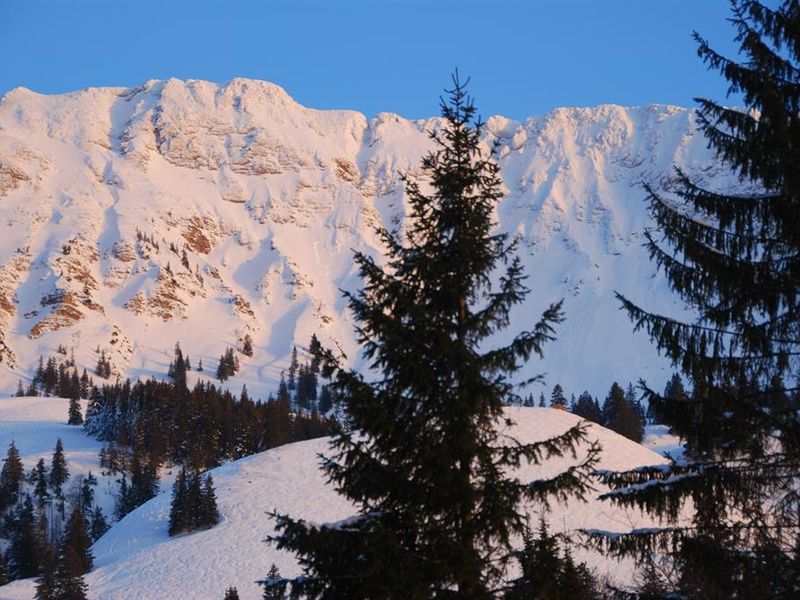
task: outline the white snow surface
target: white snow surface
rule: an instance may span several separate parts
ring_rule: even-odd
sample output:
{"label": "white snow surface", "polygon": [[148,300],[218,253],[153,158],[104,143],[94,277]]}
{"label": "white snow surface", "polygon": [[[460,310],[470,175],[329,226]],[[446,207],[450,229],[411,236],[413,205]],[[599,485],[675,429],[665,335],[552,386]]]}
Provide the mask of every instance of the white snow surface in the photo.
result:
{"label": "white snow surface", "polygon": [[[86,576],[90,598],[102,600],[149,600],[200,599],[219,600],[229,586],[236,586],[242,600],[258,600],[262,591],[255,581],[264,577],[273,562],[287,576],[300,574],[295,558],[263,542],[273,531],[273,520],[266,513],[273,510],[320,523],[335,521],[353,514],[352,506],[324,482],[317,455],[328,451],[326,438],[287,445],[233,462],[212,470],[222,521],[212,529],[170,538],[167,533],[170,496],[168,489],[118,522],[92,547],[96,568]],[[67,403],[60,399],[20,399],[0,399],[0,445],[6,446],[12,433],[24,454],[27,467],[32,457],[26,451],[47,453],[51,446],[50,438],[57,434],[63,438],[69,467],[90,466],[100,444],[82,434],[79,428],[62,425]],[[553,530],[568,530],[581,527],[617,530],[650,526],[654,523],[636,512],[621,510],[594,498],[603,491],[599,486],[587,504],[575,500],[564,506],[554,505],[548,519]],[[517,423],[510,433],[523,442],[541,440],[563,432],[579,420],[574,415],[554,409],[536,408],[509,408],[506,413]],[[661,456],[606,429],[593,425],[589,435],[604,446],[600,468],[619,469],[665,462]],[[616,581],[623,583],[631,579],[631,564],[614,562],[576,548],[574,554],[602,572],[610,572]],[[523,467],[518,474],[524,481],[547,477],[564,468],[572,459],[566,458],[547,462],[543,468]],[[34,580],[23,580],[0,588],[0,600],[28,600],[33,596]],[[529,507],[534,524],[538,518],[538,507]]]}
{"label": "white snow surface", "polygon": [[[9,445],[13,440],[19,452],[26,474],[34,467],[41,457],[48,469],[58,437],[62,440],[70,477],[64,487],[66,498],[77,493],[79,480],[90,472],[99,480],[95,490],[95,500],[109,518],[113,511],[113,496],[117,488],[114,477],[102,477],[98,457],[102,443],[86,435],[80,426],[66,425],[69,401],[61,398],[24,397],[20,398],[0,398],[0,459],[4,459]],[[82,401],[82,411],[86,410],[86,401]]]}
{"label": "white snow surface", "polygon": [[[255,356],[241,357],[242,371],[226,384],[237,393],[243,384],[258,398],[273,390],[294,344],[304,345],[315,332],[326,346],[340,346],[358,367],[352,324],[339,290],[360,287],[351,257],[354,249],[381,256],[374,227],[402,228],[407,208],[400,173],[419,174],[420,157],[433,146],[428,134],[442,124],[440,118],[412,121],[385,112],[369,119],[358,112],[313,110],[299,105],[278,86],[263,81],[235,79],[223,84],[172,79],[129,88],[93,88],[61,95],[41,95],[20,87],[0,98],[0,390],[14,392],[18,379],[29,380],[40,354],[52,355],[59,344],[74,348],[79,366],[94,367],[97,347],[109,353],[115,378],[164,375],[176,341],[212,375],[226,346],[240,346],[245,333],[254,337]],[[496,343],[533,324],[548,304],[564,297],[566,318],[542,362],[533,361],[521,378],[545,372],[548,389],[559,381],[568,393],[604,395],[614,379],[623,384],[643,377],[659,388],[671,373],[643,333],[635,334],[612,294],[616,289],[653,310],[681,314],[680,306],[641,248],[643,229],[650,223],[640,182],[648,181],[661,190],[670,186],[676,164],[702,183],[724,187],[732,184],[705,146],[690,109],[660,105],[627,108],[607,104],[592,108],[564,108],[519,122],[495,115],[486,121],[485,146],[496,143],[507,195],[497,209],[498,229],[517,235],[532,294],[513,314],[513,325]],[[185,249],[190,269],[180,264]]]}

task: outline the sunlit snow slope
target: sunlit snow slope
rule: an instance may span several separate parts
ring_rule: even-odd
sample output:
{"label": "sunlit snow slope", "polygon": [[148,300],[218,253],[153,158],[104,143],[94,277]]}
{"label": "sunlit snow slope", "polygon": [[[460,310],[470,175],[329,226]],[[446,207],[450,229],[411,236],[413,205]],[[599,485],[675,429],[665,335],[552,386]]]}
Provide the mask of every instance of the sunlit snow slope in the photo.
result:
{"label": "sunlit snow slope", "polygon": [[[352,506],[326,485],[318,467],[318,453],[327,451],[326,439],[320,439],[283,446],[223,466],[212,471],[222,518],[220,524],[210,530],[169,538],[167,534],[170,494],[164,492],[127,516],[93,546],[96,569],[86,576],[90,597],[105,600],[170,600],[180,598],[219,600],[229,585],[236,586],[242,600],[255,600],[261,597],[261,588],[254,583],[263,577],[274,562],[284,575],[297,575],[299,570],[294,558],[264,543],[264,538],[273,532],[273,521],[265,512],[275,510],[320,523],[337,520],[352,514]],[[574,501],[565,506],[554,506],[548,518],[554,531],[581,527],[624,530],[634,527],[649,526],[650,522],[635,512],[619,510],[592,498],[588,503]],[[507,410],[518,425],[509,432],[524,442],[544,439],[565,431],[578,420],[574,415],[553,409],[520,408]],[[604,448],[599,468],[619,469],[664,462],[662,457],[602,427],[592,426],[589,437],[599,440]],[[615,563],[575,549],[576,556],[588,562],[602,573],[611,572],[616,581],[623,583],[630,579],[630,563]],[[28,579],[0,588],[0,599],[30,599],[33,594],[33,581]],[[519,476],[527,480],[550,476],[570,463],[569,459],[551,461],[543,468],[522,468]],[[532,509],[531,516],[536,523],[539,513]]]}
{"label": "sunlit snow slope", "polygon": [[[112,356],[113,377],[163,375],[177,341],[212,373],[226,346],[239,347],[246,333],[256,340],[253,358],[241,357],[242,373],[228,384],[236,392],[244,382],[258,396],[272,390],[294,344],[303,344],[316,332],[325,345],[339,344],[352,360],[356,359],[351,323],[339,290],[358,287],[351,256],[354,248],[378,255],[375,226],[402,227],[406,211],[400,173],[417,174],[421,155],[432,146],[428,134],[442,124],[439,119],[409,121],[387,112],[370,119],[356,112],[311,110],[298,104],[275,84],[238,78],[225,84],[169,79],[131,88],[97,88],[49,97],[19,88],[0,99],[0,390],[14,391],[18,378],[29,379],[39,354],[51,355],[59,344],[74,348],[79,365],[94,366],[98,347]],[[566,108],[518,122],[497,116],[487,119],[486,146],[496,143],[507,196],[497,209],[499,228],[517,235],[533,294],[514,316],[512,331],[532,324],[546,305],[564,296],[566,317],[543,363],[532,362],[526,375],[546,372],[549,387],[559,381],[568,392],[605,393],[613,380],[627,382],[645,376],[655,385],[667,379],[667,367],[642,333],[634,336],[612,293],[616,289],[656,310],[677,308],[641,247],[643,228],[649,223],[640,181],[668,187],[676,164],[700,181],[724,184],[688,109],[662,105],[631,108],[607,105],[594,108]]]}
{"label": "sunlit snow slope", "polygon": [[[113,495],[118,487],[113,477],[102,477],[97,455],[103,443],[85,435],[81,426],[67,426],[68,400],[60,398],[43,398],[39,397],[7,398],[0,397],[0,458],[4,459],[9,445],[13,439],[27,474],[41,457],[48,469],[57,439],[61,438],[70,474],[70,478],[64,486],[64,492],[67,498],[77,494],[81,477],[91,472],[99,481],[95,489],[95,500],[108,516],[113,513]],[[84,400],[81,407],[85,412],[86,404]]]}

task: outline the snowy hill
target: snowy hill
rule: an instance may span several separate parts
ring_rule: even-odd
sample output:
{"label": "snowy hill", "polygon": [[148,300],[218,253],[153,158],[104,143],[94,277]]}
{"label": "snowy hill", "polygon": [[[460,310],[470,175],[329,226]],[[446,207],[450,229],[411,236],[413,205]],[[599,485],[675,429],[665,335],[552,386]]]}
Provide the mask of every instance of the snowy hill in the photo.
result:
{"label": "snowy hill", "polygon": [[[124,518],[94,545],[95,569],[86,577],[90,597],[106,600],[152,600],[182,598],[219,600],[229,585],[237,586],[242,600],[260,599],[261,590],[254,581],[264,577],[273,561],[285,576],[300,572],[292,556],[278,551],[262,541],[274,530],[266,511],[277,510],[318,522],[335,521],[352,513],[351,505],[326,485],[318,469],[317,453],[327,451],[325,438],[279,447],[212,470],[222,519],[219,525],[209,530],[169,538],[167,532],[170,496],[167,490]],[[588,527],[619,530],[651,524],[640,515],[592,500],[555,507],[548,518],[554,530]],[[664,462],[664,458],[602,427],[592,426],[589,437],[599,440],[603,447],[600,468],[621,469]],[[556,409],[507,409],[517,424],[511,433],[523,442],[543,439],[561,433],[578,421],[576,416]],[[631,563],[615,563],[579,550],[575,554],[602,572],[612,571],[616,581],[625,582],[630,577]],[[35,421],[17,427],[18,432],[29,429],[36,433],[48,419],[62,420],[53,408],[64,401],[39,400],[32,410],[38,414]],[[33,594],[33,581],[27,579],[0,588],[0,599],[30,599]],[[27,400],[0,400],[0,419],[5,421],[22,416]],[[555,460],[544,469],[524,467],[520,474],[528,480],[550,475],[565,467]],[[81,447],[77,439],[64,437],[68,461],[73,459],[68,450]],[[86,437],[83,442],[87,451],[95,451],[97,443]],[[0,430],[0,444],[8,444],[6,429]],[[76,435],[81,435],[79,428],[72,428]],[[54,422],[46,426],[59,428]]]}
{"label": "snowy hill", "polygon": [[[236,392],[244,382],[259,397],[272,390],[294,344],[305,344],[313,332],[327,345],[339,344],[352,360],[356,357],[351,324],[338,289],[358,286],[351,258],[354,247],[378,255],[374,226],[402,227],[405,212],[400,173],[416,173],[421,155],[432,145],[427,134],[442,124],[439,119],[411,121],[384,112],[370,119],[356,112],[311,110],[298,104],[277,85],[238,78],[225,84],[170,79],[131,88],[97,88],[49,97],[19,88],[0,99],[0,390],[14,392],[18,378],[28,379],[40,354],[51,355],[59,344],[74,348],[78,363],[93,368],[98,347],[111,356],[114,377],[164,375],[176,340],[212,373],[226,346],[239,347],[246,333],[255,339],[255,356],[242,359],[242,372],[228,384]],[[567,319],[542,363],[532,363],[526,376],[546,371],[548,387],[559,381],[568,392],[604,394],[614,379],[624,383],[644,376],[657,386],[667,380],[667,367],[642,333],[634,336],[612,293],[616,289],[654,308],[675,310],[674,301],[640,245],[648,218],[639,181],[666,187],[677,164],[701,181],[718,179],[701,135],[695,135],[692,111],[671,106],[566,108],[520,122],[497,116],[487,119],[486,144],[499,143],[499,159],[508,194],[496,212],[500,228],[518,236],[533,294],[515,314],[514,330],[530,325],[548,303],[564,296]]]}

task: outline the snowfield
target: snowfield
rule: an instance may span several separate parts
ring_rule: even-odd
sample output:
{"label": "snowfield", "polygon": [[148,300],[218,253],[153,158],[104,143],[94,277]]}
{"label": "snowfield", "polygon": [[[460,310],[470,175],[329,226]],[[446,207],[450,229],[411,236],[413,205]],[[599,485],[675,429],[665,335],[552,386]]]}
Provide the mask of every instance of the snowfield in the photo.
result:
{"label": "snowfield", "polygon": [[[352,514],[352,506],[325,483],[318,469],[318,454],[327,452],[326,438],[287,445],[223,465],[211,472],[214,478],[222,521],[212,529],[169,538],[167,532],[170,498],[169,488],[125,517],[94,545],[95,569],[86,576],[90,598],[101,600],[220,600],[228,586],[237,586],[242,600],[258,600],[263,590],[254,582],[264,577],[273,562],[285,576],[300,573],[293,556],[278,551],[263,540],[273,532],[273,522],[266,512],[274,510],[322,523],[338,520]],[[0,445],[6,447],[12,435],[20,447],[27,469],[39,455],[47,457],[58,434],[64,442],[69,468],[74,471],[90,467],[97,473],[96,454],[101,444],[83,434],[79,428],[60,425],[65,419],[67,402],[59,399],[25,398],[21,399],[0,399]],[[593,499],[586,503],[574,501],[565,506],[554,506],[548,518],[553,530],[588,528],[619,530],[647,526],[652,522],[631,511],[624,511]],[[508,408],[507,413],[517,424],[510,433],[524,442],[539,440],[561,433],[577,422],[577,417],[561,410],[538,408]],[[599,468],[620,469],[665,462],[661,456],[600,426],[591,425],[590,436],[604,446]],[[632,563],[616,563],[577,548],[574,554],[602,572],[610,572],[617,582],[630,580]],[[0,600],[30,600],[35,592],[33,580],[18,581],[0,588]],[[569,459],[545,464],[544,468],[523,467],[518,475],[527,480],[548,476],[563,468]],[[538,519],[536,508],[531,506],[531,519]]]}

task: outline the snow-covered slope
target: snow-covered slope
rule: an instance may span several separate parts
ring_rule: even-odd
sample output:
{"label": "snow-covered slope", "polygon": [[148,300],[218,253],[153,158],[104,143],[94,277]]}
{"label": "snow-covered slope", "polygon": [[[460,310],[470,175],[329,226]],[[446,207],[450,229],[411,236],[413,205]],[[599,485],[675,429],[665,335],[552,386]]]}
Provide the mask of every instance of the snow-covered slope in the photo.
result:
{"label": "snow-covered slope", "polygon": [[[185,598],[216,600],[222,597],[227,586],[236,585],[243,600],[259,599],[262,591],[254,582],[263,577],[274,562],[285,576],[297,574],[299,569],[292,555],[280,552],[262,540],[273,531],[273,522],[266,512],[276,510],[317,522],[333,521],[352,514],[352,506],[326,485],[318,467],[318,453],[327,451],[326,439],[320,439],[284,446],[225,465],[212,471],[222,518],[220,524],[210,530],[169,538],[167,534],[170,494],[165,491],[118,522],[93,548],[96,568],[86,577],[90,597],[106,600],[151,600]],[[617,509],[593,499],[586,503],[574,501],[565,506],[554,506],[548,517],[554,531],[582,527],[621,530],[651,524],[638,513]],[[578,421],[574,415],[553,409],[518,408],[506,410],[517,423],[511,433],[522,441],[540,440],[561,433]],[[600,468],[619,469],[664,462],[662,457],[602,427],[592,426],[589,436],[603,444]],[[602,572],[611,571],[618,582],[630,580],[631,563],[613,563],[575,548],[575,554]],[[33,582],[29,579],[0,588],[0,599],[27,599],[32,596]],[[519,475],[529,480],[552,475],[570,460],[547,462],[544,468],[524,467]]]}
{"label": "snow-covered slope", "polygon": [[[428,133],[442,124],[439,119],[410,121],[388,113],[369,119],[357,112],[312,110],[299,105],[275,84],[238,78],[225,84],[173,80],[148,82],[138,88],[97,88],[49,97],[21,88],[5,94],[0,107],[0,390],[14,391],[18,377],[28,378],[39,354],[51,354],[59,344],[74,348],[78,363],[93,367],[98,347],[110,354],[115,376],[164,374],[176,340],[211,372],[226,346],[237,346],[248,332],[255,339],[255,356],[242,360],[242,373],[229,384],[237,392],[243,382],[259,396],[272,389],[294,343],[303,344],[316,332],[325,345],[338,344],[354,359],[353,331],[339,289],[357,287],[351,256],[354,248],[378,255],[374,226],[402,227],[405,210],[400,173],[417,173],[420,157],[431,145]],[[701,135],[694,134],[692,111],[670,106],[564,108],[520,123],[498,116],[487,119],[486,144],[499,143],[499,159],[508,194],[497,210],[499,227],[518,236],[533,294],[515,315],[514,330],[530,325],[548,303],[564,296],[567,319],[543,362],[530,364],[529,375],[545,371],[549,387],[559,381],[568,392],[604,394],[614,379],[624,383],[644,375],[656,384],[667,379],[666,367],[644,335],[634,336],[612,293],[617,289],[657,310],[676,307],[641,247],[642,231],[649,221],[638,181],[667,185],[676,164],[702,181],[718,177]]]}
{"label": "snow-covered slope", "polygon": [[[69,400],[58,398],[27,397],[17,398],[0,398],[0,459],[4,459],[9,445],[13,441],[18,449],[26,474],[32,469],[41,457],[49,468],[56,441],[61,438],[70,476],[64,488],[65,497],[70,498],[77,494],[81,478],[90,472],[99,480],[95,490],[95,500],[107,516],[113,514],[114,498],[117,488],[114,478],[102,476],[98,456],[102,443],[86,435],[81,427],[66,425]],[[83,401],[82,410],[86,408],[87,402]]]}

